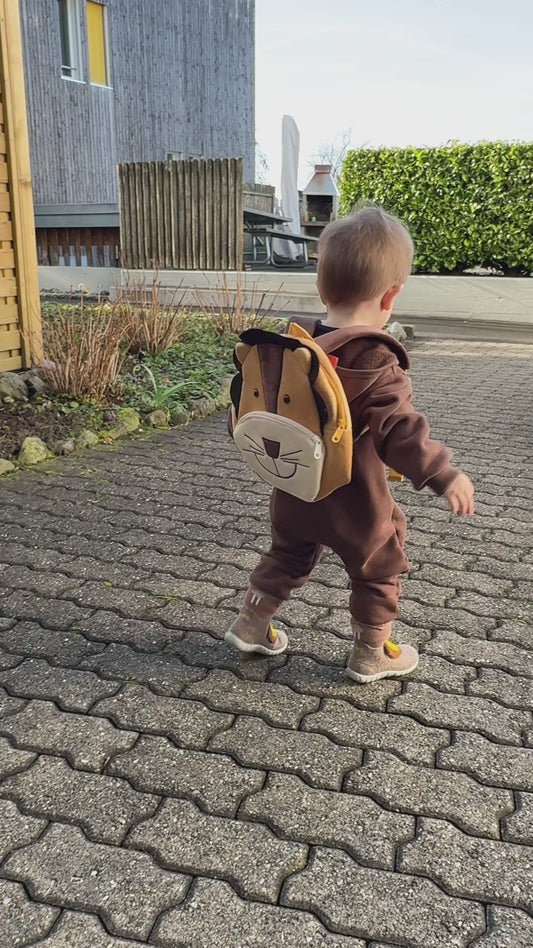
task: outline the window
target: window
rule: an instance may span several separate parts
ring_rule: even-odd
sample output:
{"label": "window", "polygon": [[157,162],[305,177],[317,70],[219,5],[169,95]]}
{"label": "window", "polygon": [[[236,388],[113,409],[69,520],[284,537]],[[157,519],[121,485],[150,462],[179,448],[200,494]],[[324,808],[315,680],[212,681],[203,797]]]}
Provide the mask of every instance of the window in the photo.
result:
{"label": "window", "polygon": [[82,80],[81,59],[80,22],[78,0],[58,0],[62,72],[64,77],[77,80]]}
{"label": "window", "polygon": [[87,0],[87,11],[88,49],[89,59],[89,77],[92,84],[109,85],[107,46],[107,32],[106,7],[100,3]]}

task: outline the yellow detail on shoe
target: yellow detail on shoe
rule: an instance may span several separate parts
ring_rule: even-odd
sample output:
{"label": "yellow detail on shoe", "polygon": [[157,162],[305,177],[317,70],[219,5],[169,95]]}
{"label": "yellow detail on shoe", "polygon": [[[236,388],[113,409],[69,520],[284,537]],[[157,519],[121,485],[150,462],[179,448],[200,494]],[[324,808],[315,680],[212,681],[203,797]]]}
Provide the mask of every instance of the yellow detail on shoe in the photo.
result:
{"label": "yellow detail on shoe", "polygon": [[391,658],[399,658],[402,653],[400,646],[390,640],[387,640],[384,645],[385,653]]}
{"label": "yellow detail on shoe", "polygon": [[275,644],[278,638],[278,634],[277,632],[272,625],[270,625],[268,631],[268,637],[269,641],[273,644]]}

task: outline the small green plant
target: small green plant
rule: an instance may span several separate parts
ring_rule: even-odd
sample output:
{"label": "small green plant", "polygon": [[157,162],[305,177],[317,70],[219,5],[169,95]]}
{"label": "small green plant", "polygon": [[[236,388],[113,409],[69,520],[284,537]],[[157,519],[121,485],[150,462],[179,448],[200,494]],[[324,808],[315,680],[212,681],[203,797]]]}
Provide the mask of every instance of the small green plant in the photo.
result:
{"label": "small green plant", "polygon": [[171,385],[164,384],[157,380],[154,374],[150,368],[146,363],[138,363],[134,369],[134,376],[143,373],[147,376],[151,390],[145,397],[146,406],[153,410],[161,410],[168,411],[180,401],[179,397],[182,393],[186,384],[185,380]]}

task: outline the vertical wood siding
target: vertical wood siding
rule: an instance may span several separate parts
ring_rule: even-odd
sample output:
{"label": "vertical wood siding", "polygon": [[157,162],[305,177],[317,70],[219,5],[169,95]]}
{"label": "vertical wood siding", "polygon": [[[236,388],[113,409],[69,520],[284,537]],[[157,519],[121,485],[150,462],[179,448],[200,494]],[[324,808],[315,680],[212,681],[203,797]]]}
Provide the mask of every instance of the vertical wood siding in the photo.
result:
{"label": "vertical wood siding", "polygon": [[36,205],[114,203],[118,198],[116,163],[163,161],[170,151],[207,157],[243,157],[246,179],[254,180],[254,0],[108,0],[111,89],[89,84],[85,2],[80,2],[83,74],[86,81],[80,83],[62,78],[57,0],[21,0],[34,194]]}
{"label": "vertical wood siding", "polygon": [[141,163],[123,163],[119,165],[120,219],[122,265],[128,269],[141,269],[238,270],[242,269],[242,220],[243,168],[242,159],[195,159],[195,160]]}

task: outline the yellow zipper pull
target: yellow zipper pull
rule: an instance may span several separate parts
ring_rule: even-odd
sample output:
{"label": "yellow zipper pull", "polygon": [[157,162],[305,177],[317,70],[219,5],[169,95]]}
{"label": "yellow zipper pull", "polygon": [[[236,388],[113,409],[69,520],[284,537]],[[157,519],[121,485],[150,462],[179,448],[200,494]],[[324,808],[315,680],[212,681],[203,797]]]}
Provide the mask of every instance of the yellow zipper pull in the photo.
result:
{"label": "yellow zipper pull", "polygon": [[336,443],[340,442],[345,430],[346,430],[347,424],[345,420],[341,419],[337,428],[332,438],[332,443]]}

